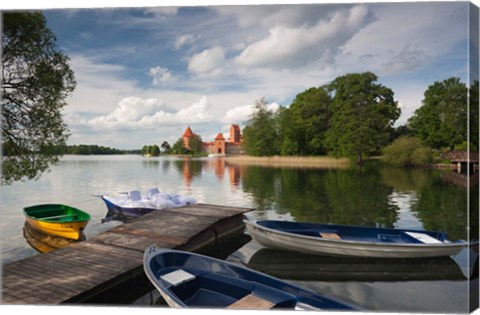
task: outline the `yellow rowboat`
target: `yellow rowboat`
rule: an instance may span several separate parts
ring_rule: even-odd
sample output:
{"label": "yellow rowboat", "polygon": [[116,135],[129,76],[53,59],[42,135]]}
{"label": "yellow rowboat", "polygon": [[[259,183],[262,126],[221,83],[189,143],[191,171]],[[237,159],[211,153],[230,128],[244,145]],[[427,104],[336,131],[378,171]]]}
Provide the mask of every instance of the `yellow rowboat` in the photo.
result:
{"label": "yellow rowboat", "polygon": [[83,230],[91,218],[89,214],[73,207],[61,204],[44,204],[24,208],[24,213],[28,224],[35,229],[43,233],[61,237],[69,239],[78,240],[83,237]]}

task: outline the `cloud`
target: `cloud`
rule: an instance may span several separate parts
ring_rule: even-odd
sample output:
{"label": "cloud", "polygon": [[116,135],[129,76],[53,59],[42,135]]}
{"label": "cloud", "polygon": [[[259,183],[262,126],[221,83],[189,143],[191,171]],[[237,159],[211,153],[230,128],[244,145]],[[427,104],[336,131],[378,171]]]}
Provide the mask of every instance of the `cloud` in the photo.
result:
{"label": "cloud", "polygon": [[83,124],[87,125],[97,130],[108,129],[114,130],[127,129],[133,129],[137,130],[158,128],[160,126],[169,126],[191,124],[207,123],[214,120],[214,116],[209,113],[210,104],[207,98],[204,96],[197,102],[188,107],[176,111],[166,105],[158,99],[153,98],[149,99],[144,99],[137,97],[128,97],[120,101],[116,109],[110,114],[96,117],[87,121],[83,121]]}
{"label": "cloud", "polygon": [[303,25],[312,25],[316,23],[318,19],[325,16],[331,12],[334,8],[333,6],[321,6],[313,4],[301,4],[299,5],[274,5],[252,6],[222,6],[214,7],[217,13],[230,19],[235,19],[239,26],[243,28],[255,27],[256,28],[262,27],[271,28],[280,25],[291,27],[297,27]]}
{"label": "cloud", "polygon": [[183,46],[194,42],[195,36],[192,34],[182,34],[175,39],[174,46],[175,49],[178,50]]}
{"label": "cloud", "polygon": [[368,14],[368,9],[364,6],[356,6],[347,11],[343,10],[337,12],[325,20],[321,20],[315,25],[311,27],[306,26],[294,27],[277,26],[270,29],[268,36],[246,47],[234,60],[238,65],[251,68],[259,67],[280,68],[292,68],[306,65],[316,60],[321,59],[324,54],[335,53],[340,43],[345,41],[361,28]]}
{"label": "cloud", "polygon": [[226,65],[225,53],[224,49],[218,46],[205,50],[200,53],[194,55],[189,59],[188,70],[192,73],[196,75],[203,76],[214,76],[222,73],[223,69],[222,68]]}
{"label": "cloud", "polygon": [[171,82],[177,81],[177,78],[174,76],[172,74],[168,68],[164,68],[160,66],[158,66],[150,69],[148,73],[153,79],[152,82],[153,85],[159,85]]}
{"label": "cloud", "polygon": [[[236,107],[231,109],[226,112],[221,121],[225,123],[231,123],[244,124],[248,120],[249,120],[254,111],[255,106],[251,104],[249,105],[245,105]],[[276,112],[280,106],[280,105],[274,102],[275,103],[270,103],[266,105],[267,110],[272,112]]]}
{"label": "cloud", "polygon": [[[434,62],[446,54],[451,52],[452,48],[466,38],[467,34],[465,27],[466,10],[460,8],[457,3],[444,3],[440,4],[422,3],[415,3],[407,5],[400,3],[381,4],[371,6],[375,20],[352,36],[342,47],[335,60],[340,72],[349,71],[364,71],[367,65],[370,71],[374,71],[379,75],[392,75],[418,70]],[[364,59],[368,56],[368,60]]]}
{"label": "cloud", "polygon": [[146,13],[152,14],[158,17],[172,16],[177,15],[179,9],[178,7],[168,6],[164,6],[162,7],[147,8],[143,11]]}

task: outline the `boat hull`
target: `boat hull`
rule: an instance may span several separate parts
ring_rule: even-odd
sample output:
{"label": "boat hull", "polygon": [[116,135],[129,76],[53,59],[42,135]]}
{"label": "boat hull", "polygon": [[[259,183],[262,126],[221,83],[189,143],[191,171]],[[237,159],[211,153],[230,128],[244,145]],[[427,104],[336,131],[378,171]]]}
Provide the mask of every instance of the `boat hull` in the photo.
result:
{"label": "boat hull", "polygon": [[32,219],[27,217],[26,220],[31,227],[39,231],[50,235],[57,236],[65,238],[74,240],[78,240],[82,238],[83,229],[85,228],[89,221],[77,222],[62,222],[56,223],[40,221]]}
{"label": "boat hull", "polygon": [[253,221],[245,221],[247,230],[251,237],[261,244],[268,247],[314,254],[345,256],[370,257],[383,258],[410,258],[433,257],[451,256],[456,255],[466,246],[465,243],[420,244],[382,243],[345,241],[334,239],[328,239],[317,237],[313,237],[284,232],[264,227]]}
{"label": "boat hull", "polygon": [[100,197],[106,205],[108,212],[106,218],[103,220],[106,221],[113,219],[117,219],[121,221],[125,221],[139,217],[147,213],[157,210],[153,208],[135,207],[122,207],[115,204],[103,196]]}
{"label": "boat hull", "polygon": [[359,310],[343,302],[323,296],[253,270],[238,265],[202,255],[182,251],[166,249],[158,249],[153,246],[146,249],[144,255],[144,270],[147,277],[163,297],[169,306],[177,308],[200,307],[210,308],[265,309],[273,307],[277,308],[313,310]]}

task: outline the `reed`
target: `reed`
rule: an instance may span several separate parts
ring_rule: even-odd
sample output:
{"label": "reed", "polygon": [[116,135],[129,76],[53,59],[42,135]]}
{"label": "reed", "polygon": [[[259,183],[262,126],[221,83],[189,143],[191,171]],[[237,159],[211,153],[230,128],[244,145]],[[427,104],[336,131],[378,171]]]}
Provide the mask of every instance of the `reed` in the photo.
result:
{"label": "reed", "polygon": [[264,157],[244,156],[226,156],[225,161],[232,164],[247,165],[269,166],[274,167],[294,167],[317,168],[348,168],[350,165],[350,161],[346,158],[342,158],[338,159],[333,157],[323,156],[308,157],[294,156],[283,157],[283,156]]}

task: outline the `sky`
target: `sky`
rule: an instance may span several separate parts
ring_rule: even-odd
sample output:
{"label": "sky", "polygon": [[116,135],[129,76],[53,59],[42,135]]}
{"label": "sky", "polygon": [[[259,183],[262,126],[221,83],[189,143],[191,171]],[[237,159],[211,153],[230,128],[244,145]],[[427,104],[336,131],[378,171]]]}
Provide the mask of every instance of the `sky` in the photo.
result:
{"label": "sky", "polygon": [[77,88],[68,98],[63,114],[71,132],[68,144],[94,144],[123,149],[138,149],[145,145],[167,142],[173,145],[189,125],[205,141],[212,141],[218,132],[227,134],[231,124],[245,125],[256,101],[264,96],[272,112],[280,106],[289,106],[296,95],[310,88],[327,84],[339,76],[349,73],[371,71],[379,77],[378,82],[392,89],[402,113],[395,126],[403,125],[416,109],[421,106],[424,91],[433,83],[455,76],[468,83],[469,76],[467,59],[469,48],[468,28],[469,2],[456,2],[316,3],[312,4],[222,5],[217,4],[157,7],[153,6],[133,7],[43,9],[47,24],[57,37],[57,47],[68,56],[77,81]]}

